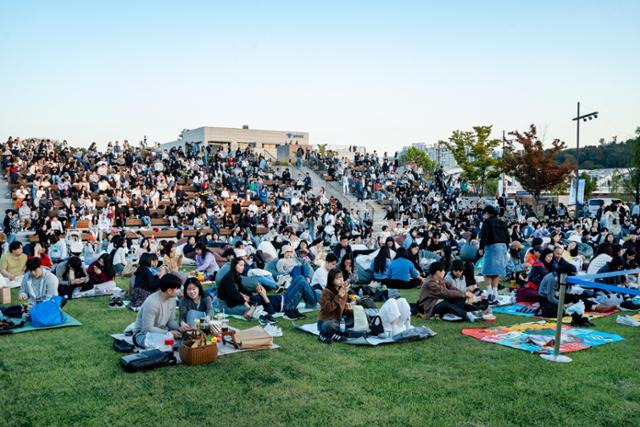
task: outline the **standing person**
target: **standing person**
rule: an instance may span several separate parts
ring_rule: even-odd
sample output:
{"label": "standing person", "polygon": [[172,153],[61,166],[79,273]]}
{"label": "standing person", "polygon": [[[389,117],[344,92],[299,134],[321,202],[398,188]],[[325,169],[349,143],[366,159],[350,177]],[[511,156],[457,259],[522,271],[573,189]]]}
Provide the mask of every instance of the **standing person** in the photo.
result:
{"label": "standing person", "polygon": [[484,256],[484,262],[482,272],[485,278],[490,303],[497,303],[498,289],[500,278],[506,275],[507,247],[510,241],[509,233],[506,224],[498,218],[498,211],[492,206],[486,206],[483,211],[483,216],[484,220],[480,232],[480,246],[479,253]]}

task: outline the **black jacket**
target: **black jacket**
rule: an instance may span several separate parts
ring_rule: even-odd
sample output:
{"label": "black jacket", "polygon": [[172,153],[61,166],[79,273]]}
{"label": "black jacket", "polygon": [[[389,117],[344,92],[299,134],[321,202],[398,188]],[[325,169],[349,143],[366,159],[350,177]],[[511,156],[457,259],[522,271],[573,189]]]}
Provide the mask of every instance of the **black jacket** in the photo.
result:
{"label": "black jacket", "polygon": [[230,270],[221,280],[218,286],[218,298],[222,300],[230,307],[241,305],[245,303],[244,297],[241,293],[244,289],[241,284],[238,284],[235,282],[233,273]]}
{"label": "black jacket", "polygon": [[509,233],[506,224],[496,216],[492,216],[483,222],[480,233],[480,249],[483,249],[487,246],[499,243],[509,244],[510,240]]}

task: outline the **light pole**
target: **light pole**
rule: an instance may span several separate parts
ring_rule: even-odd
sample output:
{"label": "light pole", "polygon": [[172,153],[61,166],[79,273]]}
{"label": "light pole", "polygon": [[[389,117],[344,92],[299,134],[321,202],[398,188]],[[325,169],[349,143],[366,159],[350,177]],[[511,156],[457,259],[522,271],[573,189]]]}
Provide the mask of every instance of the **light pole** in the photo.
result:
{"label": "light pole", "polygon": [[571,120],[576,121],[577,128],[576,131],[576,168],[575,191],[575,217],[578,218],[578,209],[579,205],[578,200],[579,188],[578,190],[579,178],[579,150],[580,128],[580,120],[586,121],[591,120],[598,117],[598,113],[597,111],[582,115],[580,113],[580,102],[577,102],[577,116]]}

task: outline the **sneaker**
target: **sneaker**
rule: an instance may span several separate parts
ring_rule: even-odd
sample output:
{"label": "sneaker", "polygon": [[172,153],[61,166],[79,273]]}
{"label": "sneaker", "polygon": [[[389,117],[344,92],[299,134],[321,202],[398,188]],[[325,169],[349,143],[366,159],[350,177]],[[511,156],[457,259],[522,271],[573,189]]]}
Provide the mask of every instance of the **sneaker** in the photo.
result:
{"label": "sneaker", "polygon": [[443,317],[442,315],[442,320],[455,322],[456,321],[461,321],[462,319],[462,318],[458,316],[451,313],[446,313]]}
{"label": "sneaker", "polygon": [[477,318],[473,313],[469,312],[467,312],[467,320],[468,318],[469,322],[474,323],[477,319]]}
{"label": "sneaker", "polygon": [[331,334],[322,333],[318,336],[318,340],[323,343],[326,344],[330,345],[332,343]]}
{"label": "sneaker", "polygon": [[347,338],[342,335],[335,333],[331,335],[331,340],[337,342],[341,342],[347,340],[345,339]]}
{"label": "sneaker", "polygon": [[112,298],[109,304],[109,308],[113,309],[117,309],[124,308],[124,304],[121,298],[117,297],[113,297],[115,298]]}
{"label": "sneaker", "polygon": [[273,318],[273,316],[269,314],[264,314],[258,319],[260,323],[260,324],[265,325],[269,324],[272,325],[276,324],[277,322],[275,318]]}
{"label": "sneaker", "polygon": [[289,310],[285,310],[284,313],[284,318],[288,320],[293,320],[293,321],[297,320],[301,320],[306,318],[306,316],[300,313],[297,309]]}
{"label": "sneaker", "polygon": [[617,316],[617,318],[616,323],[629,326],[636,327],[640,327],[640,321],[638,321],[634,319],[629,316]]}

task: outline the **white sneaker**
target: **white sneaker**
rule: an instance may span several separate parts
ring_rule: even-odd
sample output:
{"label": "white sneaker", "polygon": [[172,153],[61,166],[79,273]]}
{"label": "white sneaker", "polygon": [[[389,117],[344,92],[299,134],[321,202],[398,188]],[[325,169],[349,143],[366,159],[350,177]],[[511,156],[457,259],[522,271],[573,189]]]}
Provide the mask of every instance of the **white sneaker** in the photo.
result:
{"label": "white sneaker", "polygon": [[451,313],[446,313],[442,318],[442,320],[449,321],[459,321],[463,319]]}
{"label": "white sneaker", "polygon": [[474,323],[477,319],[477,317],[473,314],[471,312],[467,312],[467,318],[470,322]]}
{"label": "white sneaker", "polygon": [[638,321],[628,316],[620,316],[620,314],[617,318],[616,323],[634,327],[640,327],[640,321]]}

